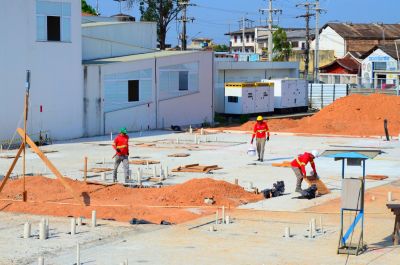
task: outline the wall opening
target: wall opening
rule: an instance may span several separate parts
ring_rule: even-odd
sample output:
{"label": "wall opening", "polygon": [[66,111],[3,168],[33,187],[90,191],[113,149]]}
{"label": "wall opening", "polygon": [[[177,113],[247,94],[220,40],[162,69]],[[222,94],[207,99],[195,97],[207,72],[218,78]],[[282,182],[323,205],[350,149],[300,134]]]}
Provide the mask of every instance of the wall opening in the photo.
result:
{"label": "wall opening", "polygon": [[134,102],[139,101],[139,80],[129,80],[128,83],[128,102]]}

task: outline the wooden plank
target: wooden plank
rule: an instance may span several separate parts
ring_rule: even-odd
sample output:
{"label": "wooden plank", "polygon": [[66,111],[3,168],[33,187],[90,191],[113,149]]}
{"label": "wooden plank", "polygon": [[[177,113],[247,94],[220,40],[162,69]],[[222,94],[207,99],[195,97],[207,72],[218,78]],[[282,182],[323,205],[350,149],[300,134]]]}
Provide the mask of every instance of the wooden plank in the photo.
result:
{"label": "wooden plank", "polygon": [[3,179],[3,180],[0,187],[0,194],[10,176],[21,154],[24,149],[24,144],[22,143],[11,165],[8,171]]}
{"label": "wooden plank", "polygon": [[304,178],[308,185],[310,186],[314,184],[317,186],[317,190],[318,194],[323,195],[330,193],[330,191],[324,183],[319,179],[310,179],[313,177],[307,177],[305,178]]}
{"label": "wooden plank", "polygon": [[[82,199],[80,199],[80,196],[76,194],[69,184],[65,181],[64,177],[58,170],[51,162],[41,151],[28,135],[26,135],[26,140],[27,144],[31,147],[33,151],[37,154],[50,170],[57,178],[65,188],[69,191],[76,201],[80,203],[81,204],[85,205]],[[17,129],[18,134],[22,137],[24,137],[24,130],[20,128]]]}
{"label": "wooden plank", "polygon": [[375,180],[383,180],[388,178],[388,176],[384,175],[366,175],[366,179]]}
{"label": "wooden plank", "polygon": [[149,160],[133,160],[129,161],[129,164],[140,165],[147,165],[148,162],[149,166],[151,164],[159,164],[160,162],[161,161]]}
{"label": "wooden plank", "polygon": [[291,162],[289,161],[284,161],[281,163],[272,163],[272,166],[275,167],[292,167],[291,164]]}

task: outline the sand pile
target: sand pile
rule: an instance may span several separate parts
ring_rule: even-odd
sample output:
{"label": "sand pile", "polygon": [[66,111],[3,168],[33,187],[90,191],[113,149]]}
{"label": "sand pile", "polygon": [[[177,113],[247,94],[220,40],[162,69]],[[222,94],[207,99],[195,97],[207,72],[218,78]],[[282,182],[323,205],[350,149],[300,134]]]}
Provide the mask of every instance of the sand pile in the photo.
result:
{"label": "sand pile", "polygon": [[[390,135],[395,136],[399,135],[400,131],[400,97],[380,94],[362,95],[355,94],[338,99],[332,104],[326,107],[313,116],[295,120],[293,119],[277,119],[269,120],[268,123],[271,131],[276,132],[290,132],[299,133],[322,134],[347,135],[356,136],[380,136],[384,135],[383,123],[384,119],[388,119],[388,126]],[[254,122],[247,122],[241,126],[232,128],[238,130],[252,130]]]}
{"label": "sand pile", "polygon": [[[0,209],[4,211],[60,216],[81,216],[90,217],[91,211],[96,209],[99,218],[123,221],[128,221],[134,218],[143,219],[157,223],[164,220],[174,223],[184,222],[214,212],[214,208],[205,207],[204,198],[213,197],[215,201],[214,206],[236,207],[241,204],[261,200],[262,196],[247,192],[239,186],[228,183],[207,178],[203,179],[194,179],[179,185],[160,188],[134,189],[118,185],[107,186],[88,184],[83,182],[66,179],[76,193],[80,195],[88,206],[78,205],[72,198],[59,181],[40,176],[26,177],[26,188],[28,192],[28,203],[18,202],[11,199],[19,199],[19,195],[22,191],[22,179],[8,182],[0,196]],[[190,211],[190,206],[201,206],[202,212]]]}

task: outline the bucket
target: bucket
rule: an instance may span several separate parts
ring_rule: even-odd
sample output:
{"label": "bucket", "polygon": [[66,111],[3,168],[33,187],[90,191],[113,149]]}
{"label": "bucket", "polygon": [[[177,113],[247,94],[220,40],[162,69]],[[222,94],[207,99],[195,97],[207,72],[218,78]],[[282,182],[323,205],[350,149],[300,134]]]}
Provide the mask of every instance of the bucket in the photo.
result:
{"label": "bucket", "polygon": [[255,156],[256,154],[256,150],[254,146],[250,146],[247,151],[247,154],[250,156]]}

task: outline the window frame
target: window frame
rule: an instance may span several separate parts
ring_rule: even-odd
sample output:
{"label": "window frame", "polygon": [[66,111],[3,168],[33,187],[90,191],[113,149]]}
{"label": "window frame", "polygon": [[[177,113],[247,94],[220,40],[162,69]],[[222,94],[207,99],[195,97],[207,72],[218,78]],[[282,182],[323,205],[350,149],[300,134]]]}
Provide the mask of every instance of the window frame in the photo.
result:
{"label": "window frame", "polygon": [[227,99],[229,103],[238,103],[238,101],[239,97],[237,96],[228,96],[228,99]]}

